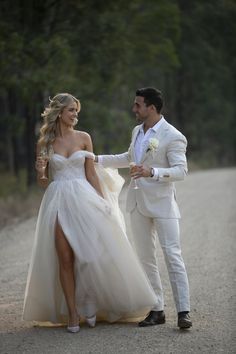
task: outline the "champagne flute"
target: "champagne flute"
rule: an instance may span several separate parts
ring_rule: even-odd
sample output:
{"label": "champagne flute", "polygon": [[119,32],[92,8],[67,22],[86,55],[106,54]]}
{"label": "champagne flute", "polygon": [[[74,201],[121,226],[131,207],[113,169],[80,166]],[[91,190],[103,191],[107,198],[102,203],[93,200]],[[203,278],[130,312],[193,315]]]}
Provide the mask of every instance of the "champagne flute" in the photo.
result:
{"label": "champagne flute", "polygon": [[[138,187],[136,179],[133,177],[132,179],[134,183],[134,189],[136,189],[136,190],[140,188]],[[130,162],[129,166],[130,166],[131,169],[133,167],[136,166],[136,163],[134,162]]]}
{"label": "champagne flute", "polygon": [[42,166],[43,171],[43,175],[39,178],[42,179],[48,179],[46,175],[45,174],[46,166],[47,168],[48,153],[46,148],[43,148],[40,150],[39,157],[44,160],[44,166]]}

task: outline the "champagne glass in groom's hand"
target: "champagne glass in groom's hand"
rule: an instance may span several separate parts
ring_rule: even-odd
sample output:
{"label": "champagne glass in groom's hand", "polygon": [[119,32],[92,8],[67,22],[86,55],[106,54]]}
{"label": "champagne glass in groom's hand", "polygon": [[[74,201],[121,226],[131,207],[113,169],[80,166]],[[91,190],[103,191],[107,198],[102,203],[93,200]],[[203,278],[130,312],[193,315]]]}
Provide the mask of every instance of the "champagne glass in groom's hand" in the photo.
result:
{"label": "champagne glass in groom's hand", "polygon": [[[133,176],[132,180],[134,181],[134,189],[137,189],[135,190],[139,189],[138,184],[137,186],[137,181]],[[131,169],[136,166],[136,163],[134,162],[130,162],[129,166],[130,166]]]}

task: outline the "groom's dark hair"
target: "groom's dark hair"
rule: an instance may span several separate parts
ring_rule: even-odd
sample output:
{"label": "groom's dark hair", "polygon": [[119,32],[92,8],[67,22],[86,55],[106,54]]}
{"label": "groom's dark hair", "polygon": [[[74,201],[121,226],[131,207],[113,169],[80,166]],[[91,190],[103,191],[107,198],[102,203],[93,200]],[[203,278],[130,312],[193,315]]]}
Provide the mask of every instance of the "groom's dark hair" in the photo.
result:
{"label": "groom's dark hair", "polygon": [[137,90],[136,92],[136,96],[139,96],[144,97],[144,102],[146,105],[147,106],[154,105],[158,113],[160,113],[163,106],[164,100],[163,102],[162,92],[159,90],[155,88],[151,87],[145,87],[147,88],[142,88]]}

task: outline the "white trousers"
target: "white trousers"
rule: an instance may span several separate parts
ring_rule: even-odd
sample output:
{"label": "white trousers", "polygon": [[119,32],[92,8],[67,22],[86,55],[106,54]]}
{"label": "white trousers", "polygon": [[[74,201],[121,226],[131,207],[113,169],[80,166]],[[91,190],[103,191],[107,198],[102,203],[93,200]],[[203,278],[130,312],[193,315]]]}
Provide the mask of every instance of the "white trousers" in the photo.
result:
{"label": "white trousers", "polygon": [[157,302],[153,310],[160,311],[164,309],[164,302],[162,285],[158,269],[158,265],[156,247],[157,243],[156,236],[158,235],[159,240],[165,259],[177,312],[186,311],[190,311],[189,288],[187,275],[183,259],[181,253],[179,225],[178,219],[166,219],[150,218],[143,215],[135,208],[130,214],[134,245],[138,256],[149,279],[157,297]]}

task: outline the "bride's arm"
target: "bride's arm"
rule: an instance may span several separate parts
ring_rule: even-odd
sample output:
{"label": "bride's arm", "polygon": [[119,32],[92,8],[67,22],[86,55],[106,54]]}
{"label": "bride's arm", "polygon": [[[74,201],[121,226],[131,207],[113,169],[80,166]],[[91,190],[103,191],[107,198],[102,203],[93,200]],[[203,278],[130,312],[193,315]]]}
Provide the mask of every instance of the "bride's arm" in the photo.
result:
{"label": "bride's arm", "polygon": [[[102,191],[97,174],[96,173],[94,165],[94,160],[90,158],[86,158],[85,163],[85,171],[86,177],[88,181],[95,189],[98,193],[100,195],[104,198]],[[84,135],[85,141],[85,150],[90,152],[93,153],[93,149],[91,137],[90,138],[89,134],[85,133]]]}

